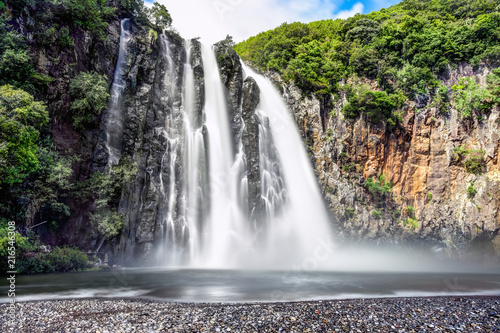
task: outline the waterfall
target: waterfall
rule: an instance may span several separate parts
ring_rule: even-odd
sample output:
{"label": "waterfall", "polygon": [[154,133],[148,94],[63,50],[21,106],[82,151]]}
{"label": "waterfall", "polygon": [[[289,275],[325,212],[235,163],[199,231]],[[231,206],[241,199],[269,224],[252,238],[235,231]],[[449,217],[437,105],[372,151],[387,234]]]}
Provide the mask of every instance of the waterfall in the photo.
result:
{"label": "waterfall", "polygon": [[210,166],[210,172],[209,176],[210,186],[209,198],[211,203],[209,211],[208,225],[203,235],[204,246],[198,260],[194,263],[201,266],[216,267],[232,266],[237,259],[237,253],[248,250],[249,238],[243,212],[238,201],[238,192],[241,182],[240,178],[242,165],[240,160],[241,154],[237,160],[233,154],[233,148],[227,104],[216,58],[214,52],[210,46],[202,45],[202,55],[205,72],[205,103],[206,125],[208,133],[209,143],[208,147]]}
{"label": "waterfall", "polygon": [[[317,247],[331,244],[332,231],[329,225],[329,218],[310,162],[296,124],[282,97],[271,81],[251,69],[243,64],[245,74],[254,77],[261,90],[258,113],[264,120],[265,128],[261,146],[264,153],[261,158],[263,164],[264,184],[263,192],[266,198],[267,211],[275,215],[270,215],[269,227],[265,252],[270,263],[292,261],[294,264],[315,256]],[[270,159],[271,165],[265,157],[274,155],[279,155]],[[276,214],[277,208],[281,214]],[[264,151],[271,148],[271,152]]]}
{"label": "waterfall", "polygon": [[113,83],[111,88],[109,105],[106,114],[105,126],[107,139],[106,144],[109,156],[108,165],[117,165],[121,157],[122,149],[123,123],[122,106],[122,101],[123,93],[126,87],[126,79],[125,74],[128,64],[128,42],[130,41],[131,35],[129,30],[130,20],[124,18],[121,22],[121,30],[118,59],[116,65],[114,73]]}
{"label": "waterfall", "polygon": [[[243,64],[244,79],[241,103],[238,110],[229,102],[228,91],[222,80],[217,58],[212,46],[201,45],[197,40],[186,40],[182,42],[167,34],[162,33],[160,43],[163,54],[160,101],[154,110],[164,116],[154,129],[155,142],[164,142],[159,161],[161,171],[159,175],[149,170],[149,190],[159,195],[154,233],[157,238],[153,244],[156,252],[156,263],[161,266],[181,266],[212,268],[290,268],[292,264],[314,255],[318,245],[328,243],[331,232],[328,218],[311,165],[292,116],[272,83]],[[239,126],[242,136],[233,135],[235,126]],[[154,207],[148,203],[149,212]],[[114,77],[121,78],[118,72]]]}

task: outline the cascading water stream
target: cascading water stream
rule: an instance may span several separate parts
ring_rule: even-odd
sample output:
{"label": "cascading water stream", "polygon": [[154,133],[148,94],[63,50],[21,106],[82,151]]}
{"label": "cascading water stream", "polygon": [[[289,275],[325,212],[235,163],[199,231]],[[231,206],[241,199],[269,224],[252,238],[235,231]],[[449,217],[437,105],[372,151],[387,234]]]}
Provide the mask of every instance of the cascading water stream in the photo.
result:
{"label": "cascading water stream", "polygon": [[197,126],[195,104],[195,83],[194,72],[190,60],[192,56],[192,47],[190,39],[185,41],[187,60],[184,66],[183,111],[185,135],[185,141],[184,154],[183,158],[186,175],[185,189],[186,201],[185,211],[183,213],[185,221],[185,228],[187,228],[189,233],[188,247],[189,255],[189,262],[193,262],[199,252],[200,244],[200,231],[202,228],[202,217],[200,213],[204,203],[202,189],[203,185],[203,176],[206,172],[205,167],[206,152],[202,126]]}
{"label": "cascading water stream", "polygon": [[246,76],[251,76],[257,83],[260,88],[260,103],[257,110],[261,123],[261,157],[262,193],[265,200],[268,217],[268,224],[263,260],[259,264],[270,267],[282,267],[287,268],[291,264],[314,256],[318,245],[332,244],[331,239],[332,232],[328,216],[317,183],[314,173],[293,117],[288,109],[281,96],[270,80],[257,73],[242,63],[243,68]]}
{"label": "cascading water stream", "polygon": [[130,21],[129,19],[123,19],[121,22],[121,32],[118,58],[114,73],[113,83],[111,89],[109,106],[106,115],[105,128],[106,126],[106,146],[109,154],[108,165],[117,165],[121,157],[122,149],[123,123],[122,106],[122,101],[123,93],[126,87],[126,79],[125,74],[128,64],[128,46],[131,36],[129,29]]}
{"label": "cascading water stream", "polygon": [[[175,85],[179,80],[168,38],[162,34],[165,64],[164,85],[167,110],[163,132],[167,139],[166,151],[162,159],[162,170],[166,170],[166,179],[161,178],[161,185],[166,211],[163,224],[164,244],[158,251],[159,264],[170,266],[187,265],[193,267],[216,268],[289,268],[292,263],[312,255],[319,242],[328,243],[331,232],[327,215],[307,156],[294,121],[281,97],[270,81],[243,65],[244,72],[254,78],[260,88],[260,103],[255,111],[248,111],[241,122],[247,141],[233,142],[228,103],[214,50],[209,46],[201,45],[201,58],[204,74],[204,100],[203,111],[196,108],[197,89],[193,67],[192,41],[184,41],[186,60],[183,65],[181,86]],[[261,191],[251,208],[249,198],[249,172],[253,172],[253,193]],[[182,96],[180,105],[173,105],[175,93]],[[251,170],[248,162],[257,160],[258,168]],[[258,136],[258,144],[248,148],[249,141],[256,142]],[[253,150],[248,157],[249,149],[258,149],[257,155]]]}
{"label": "cascading water stream", "polygon": [[233,148],[227,104],[214,51],[210,46],[202,45],[202,55],[205,73],[205,103],[206,125],[208,131],[209,143],[208,147],[210,166],[210,191],[209,195],[210,205],[208,225],[203,234],[203,246],[199,259],[194,265],[213,267],[226,267],[234,265],[238,253],[247,250],[249,241],[247,227],[245,223],[244,215],[238,201],[239,196],[238,192],[241,182],[241,163],[233,155]]}

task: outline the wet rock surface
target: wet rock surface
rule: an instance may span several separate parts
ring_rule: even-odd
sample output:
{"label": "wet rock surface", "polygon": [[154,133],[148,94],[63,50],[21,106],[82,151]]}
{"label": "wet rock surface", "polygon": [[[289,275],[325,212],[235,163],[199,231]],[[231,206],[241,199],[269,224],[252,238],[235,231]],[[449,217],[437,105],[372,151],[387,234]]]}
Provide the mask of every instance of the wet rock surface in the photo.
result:
{"label": "wet rock surface", "polygon": [[16,310],[17,317],[14,323],[8,322],[6,304],[0,306],[0,318],[3,332],[500,332],[500,297],[439,297],[437,298],[400,298],[317,301],[286,303],[230,304],[182,304],[129,300],[79,300],[18,303]]}
{"label": "wet rock surface", "polygon": [[261,185],[261,178],[259,148],[259,120],[256,114],[256,110],[260,100],[260,89],[253,78],[249,77],[243,82],[243,96],[242,113],[245,126],[243,133],[242,142],[244,151],[247,157],[249,211],[250,215],[253,220],[260,220],[260,215],[262,211],[262,205],[260,193]]}
{"label": "wet rock surface", "polygon": [[196,39],[192,39],[191,42],[192,47],[191,56],[189,60],[194,72],[195,88],[195,120],[194,125],[198,128],[203,125],[203,109],[205,102],[205,92],[204,71],[202,57],[202,47],[200,42]]}
{"label": "wet rock surface", "polygon": [[242,110],[241,106],[243,93],[243,71],[239,57],[233,49],[233,40],[229,37],[224,40],[219,42],[214,45],[214,51],[216,56],[222,83],[226,89],[226,96],[231,125],[233,136],[233,142],[235,151],[237,150],[237,146],[242,136]]}
{"label": "wet rock surface", "polygon": [[[147,46],[136,42],[131,43],[131,58],[125,98],[125,127],[123,139],[123,158],[136,162],[138,172],[133,183],[123,190],[119,211],[126,217],[123,232],[118,246],[114,247],[114,253],[110,253],[110,257],[114,257],[119,264],[134,265],[138,260],[143,264],[150,264],[154,259],[152,252],[156,243],[162,240],[164,236],[162,232],[166,212],[171,200],[177,200],[181,192],[169,197],[165,184],[170,184],[170,178],[181,179],[182,169],[182,162],[167,158],[172,154],[176,154],[182,143],[181,139],[176,146],[172,138],[183,137],[174,129],[182,128],[182,114],[181,110],[182,96],[181,88],[186,56],[184,41],[176,34],[168,33],[158,37],[151,52],[147,52]],[[202,65],[193,60],[199,71],[202,71]],[[172,219],[176,219],[175,212]]]}

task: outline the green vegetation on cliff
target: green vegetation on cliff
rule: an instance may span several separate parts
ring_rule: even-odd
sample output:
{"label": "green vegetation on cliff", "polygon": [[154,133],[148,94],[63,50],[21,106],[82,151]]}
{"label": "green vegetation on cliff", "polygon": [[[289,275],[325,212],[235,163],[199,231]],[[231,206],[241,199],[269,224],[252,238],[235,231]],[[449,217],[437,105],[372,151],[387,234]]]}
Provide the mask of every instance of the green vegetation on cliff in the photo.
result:
{"label": "green vegetation on cliff", "polygon": [[4,224],[9,221],[16,221],[20,272],[45,272],[78,270],[85,267],[86,255],[77,250],[56,246],[51,254],[40,250],[44,241],[54,245],[70,244],[61,233],[68,237],[67,223],[83,213],[76,210],[85,210],[84,224],[95,231],[86,233],[110,239],[120,234],[124,219],[116,210],[127,176],[134,172],[133,165],[118,165],[107,173],[96,172],[101,167],[92,166],[92,150],[98,135],[100,116],[108,105],[110,80],[117,54],[114,54],[115,40],[111,42],[109,34],[114,38],[121,19],[129,18],[135,34],[144,34],[150,30],[156,35],[173,22],[165,6],[155,3],[150,9],[140,0],[0,0],[0,256],[4,263],[6,237]]}
{"label": "green vegetation on cliff", "polygon": [[[442,110],[447,110],[448,92],[437,80],[440,73],[460,62],[475,64],[484,63],[497,66],[500,59],[500,0],[404,0],[400,4],[365,15],[358,15],[345,20],[328,20],[309,23],[285,23],[273,30],[264,32],[237,45],[235,49],[244,60],[251,62],[260,69],[278,71],[287,82],[292,80],[306,93],[314,93],[319,97],[329,98],[329,93],[338,93],[343,79],[365,77],[376,80],[387,95],[362,91],[355,96],[350,96],[344,114],[348,117],[356,117],[359,113],[358,109],[381,104],[377,115],[367,110],[370,119],[395,119],[391,112],[396,110],[400,98],[392,94],[403,94],[409,98],[415,98],[420,95],[432,95]],[[488,96],[479,96],[482,92],[476,90],[476,100],[481,106]],[[466,118],[472,110],[463,104],[463,114]],[[481,109],[475,103],[472,108]]]}
{"label": "green vegetation on cliff", "polygon": [[39,138],[39,129],[48,122],[48,114],[46,107],[43,103],[34,101],[33,96],[22,90],[16,89],[9,85],[0,86],[0,187],[3,184],[10,185],[21,182],[32,172],[36,171],[38,167],[38,149],[37,142]]}
{"label": "green vegetation on cliff", "polygon": [[72,98],[71,107],[73,119],[73,125],[75,129],[85,129],[94,123],[94,117],[100,114],[107,107],[109,95],[108,90],[107,79],[105,75],[102,76],[94,72],[88,73],[81,73],[71,80],[69,87],[69,92]]}

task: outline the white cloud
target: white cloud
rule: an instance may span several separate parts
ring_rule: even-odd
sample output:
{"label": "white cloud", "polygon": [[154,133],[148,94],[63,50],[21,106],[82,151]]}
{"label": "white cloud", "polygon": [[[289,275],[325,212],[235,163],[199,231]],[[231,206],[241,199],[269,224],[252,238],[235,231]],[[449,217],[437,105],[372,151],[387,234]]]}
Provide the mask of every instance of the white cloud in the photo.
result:
{"label": "white cloud", "polygon": [[345,19],[354,16],[355,14],[362,13],[363,13],[364,7],[365,6],[361,3],[359,2],[355,4],[354,4],[352,8],[349,10],[345,10],[338,12],[335,16],[335,18]]}
{"label": "white cloud", "polygon": [[337,6],[331,0],[203,0],[156,0],[165,5],[173,18],[173,24],[184,38],[202,37],[204,43],[214,43],[225,38],[228,34],[234,37],[235,42],[241,41],[257,34],[274,28],[285,22],[291,23],[296,21],[307,22],[330,18],[351,16],[363,10],[363,5],[359,3],[355,4],[351,10],[335,13]]}

